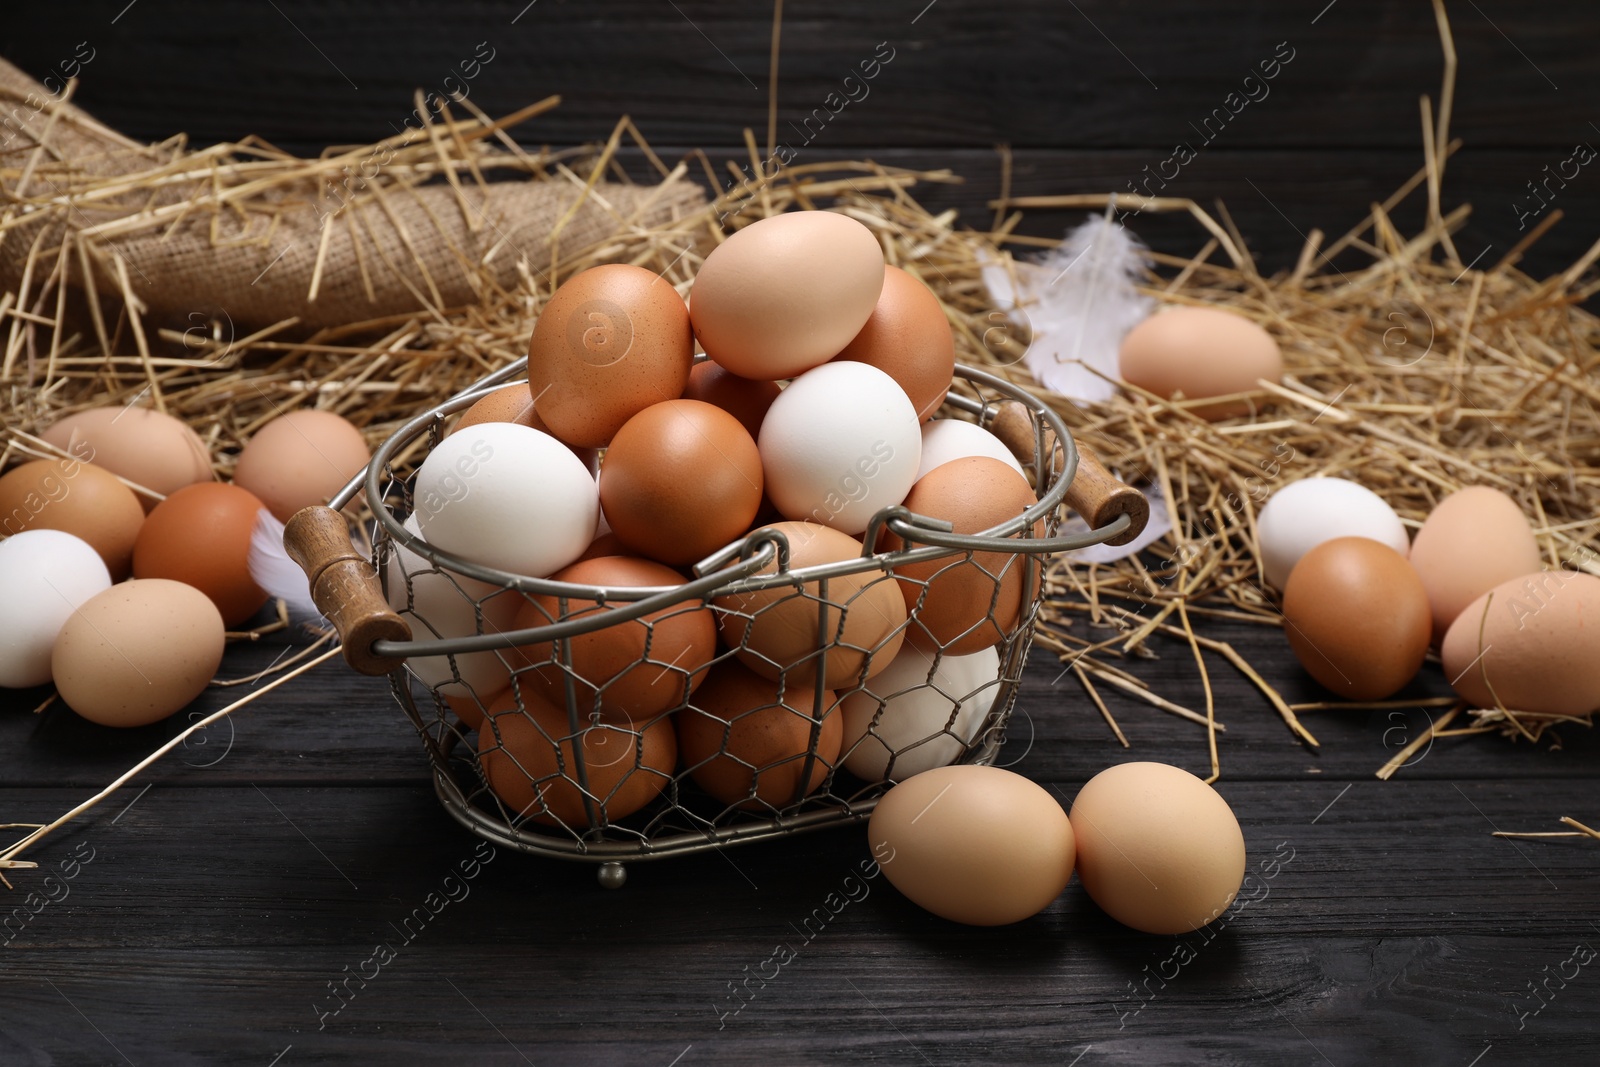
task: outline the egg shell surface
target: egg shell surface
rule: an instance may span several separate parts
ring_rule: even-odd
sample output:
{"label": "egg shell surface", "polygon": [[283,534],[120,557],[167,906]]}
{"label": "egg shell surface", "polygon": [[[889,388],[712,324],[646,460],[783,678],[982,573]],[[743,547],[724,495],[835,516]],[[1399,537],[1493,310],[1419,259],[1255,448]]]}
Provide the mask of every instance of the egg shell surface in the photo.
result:
{"label": "egg shell surface", "polygon": [[575,274],[555,292],[540,313],[531,338],[528,363],[529,389],[538,413],[553,435],[574,446],[594,448],[604,447],[629,418],[650,405],[681,396],[688,379],[693,356],[693,340],[688,311],[675,289],[656,272],[628,264],[603,264]]}
{"label": "egg shell surface", "polygon": [[877,304],[862,330],[834,357],[834,361],[855,361],[874,366],[890,375],[905,391],[923,420],[931,419],[943,403],[951,383],[955,365],[954,335],[938,297],[919,279],[899,267],[888,264]]}
{"label": "egg shell surface", "polygon": [[1091,778],[1079,792],[1069,812],[1077,843],[1077,869],[1081,884],[1093,901],[1115,920],[1142,932],[1169,935],[1197,930],[1223,915],[1235,899],[1244,880],[1246,853],[1242,831],[1229,805],[1215,789],[1186,770],[1157,762],[1131,762],[1110,767]]}
{"label": "egg shell surface", "polygon": [[138,579],[165,578],[190,584],[211,598],[229,627],[246,622],[265,604],[268,595],[254,581],[249,566],[251,539],[264,504],[252,494],[235,485],[214,482],[191,485],[178,490],[157,506],[146,519],[134,548],[133,573]]}
{"label": "egg shell surface", "polygon": [[0,639],[0,688],[27,688],[51,681],[51,652],[62,627],[80,605],[112,586],[110,576],[100,555],[82,539],[58,530],[34,529],[0,540]]}
{"label": "egg shell surface", "polygon": [[854,536],[864,532],[873,513],[902,502],[914,482],[921,455],[921,423],[913,404],[893,378],[875,367],[852,361],[824,365],[801,375],[784,390],[768,410],[758,441],[768,497],[786,518],[820,523]]}
{"label": "egg shell surface", "polygon": [[62,628],[52,651],[52,673],[62,700],[85,719],[110,727],[138,727],[165,719],[198,697],[218,671],[226,642],[224,621],[213,602],[203,593],[184,583],[162,579],[139,579],[115,585],[83,603]]}
{"label": "egg shell surface", "polygon": [[[194,430],[182,421],[154,409],[130,406],[96,407],[61,418],[40,432],[40,436],[51,444],[164,497],[187,485],[215,479],[206,447]],[[158,497],[135,491],[146,512],[155,507]]]}
{"label": "egg shell surface", "polygon": [[1281,592],[1300,557],[1318,544],[1342,536],[1365,536],[1389,546],[1403,557],[1409,557],[1410,543],[1405,527],[1393,509],[1375,493],[1360,484],[1341,478],[1318,477],[1292,482],[1273,493],[1256,517],[1256,533],[1266,581]]}
{"label": "egg shell surface", "polygon": [[305,408],[287,413],[263,425],[243,448],[233,475],[233,484],[253,493],[283,523],[304,507],[324,504],[367,465],[372,455],[360,430],[338,413]]}
{"label": "egg shell surface", "polygon": [[[1257,391],[1257,378],[1280,383],[1283,369],[1282,353],[1273,337],[1249,318],[1217,308],[1175,307],[1149,317],[1129,331],[1121,345],[1119,355],[1120,374],[1125,381],[1166,399],[1182,398],[1193,400]],[[1241,399],[1194,406],[1188,409],[1202,418],[1214,420],[1249,413],[1251,402]]]}
{"label": "egg shell surface", "polygon": [[484,423],[445,437],[429,454],[417,473],[413,492],[419,531],[436,548],[479,564],[530,577],[545,577],[576,560],[595,538],[599,514],[598,489],[589,472],[564,444],[548,434],[513,423]]}
{"label": "egg shell surface", "polygon": [[1540,552],[1528,519],[1516,502],[1499,490],[1484,486],[1470,486],[1449,495],[1436,505],[1413,539],[1409,557],[1429,596],[1434,644],[1440,643],[1452,622],[1469,603],[1501,583],[1540,570]]}
{"label": "egg shell surface", "polygon": [[915,904],[946,919],[971,925],[994,926],[1018,922],[1038,913],[1060,895],[1072,876],[1075,856],[1075,829],[1052,794],[1023,776],[992,766],[961,765],[931,769],[892,786],[881,798],[868,822],[868,839],[873,855],[890,882]]}
{"label": "egg shell surface", "polygon": [[1466,606],[1449,628],[1440,652],[1444,673],[1458,694],[1474,708],[1495,708],[1498,702],[1513,711],[1580,716],[1600,708],[1600,584],[1600,577],[1574,571],[1546,569],[1501,583]]}
{"label": "egg shell surface", "polygon": [[146,514],[134,493],[103,468],[73,459],[29,461],[0,476],[0,535],[9,536],[31,529],[53,529],[72,534],[89,543],[100,555],[115,583],[130,574],[133,549]]}
{"label": "egg shell surface", "polygon": [[884,285],[885,265],[879,241],[865,225],[842,214],[826,211],[793,211],[758,220],[737,231],[707,256],[696,277],[689,306],[695,335],[710,358],[739,377],[773,381],[796,376],[836,356],[861,330],[872,314]]}

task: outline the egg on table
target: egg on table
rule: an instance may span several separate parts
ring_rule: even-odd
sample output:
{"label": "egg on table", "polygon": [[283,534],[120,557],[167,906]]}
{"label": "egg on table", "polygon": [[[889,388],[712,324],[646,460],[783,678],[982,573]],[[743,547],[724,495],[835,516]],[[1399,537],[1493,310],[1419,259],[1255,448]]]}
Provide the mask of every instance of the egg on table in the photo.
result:
{"label": "egg on table", "polygon": [[75,535],[91,545],[100,555],[114,581],[120,581],[130,573],[134,546],[146,514],[136,495],[106,469],[74,459],[28,461],[0,476],[0,535],[11,536],[32,529],[53,529]]}
{"label": "egg on table", "polygon": [[251,493],[235,485],[211,482],[185,486],[170,495],[147,516],[134,547],[133,572],[138,579],[162,578],[180,581],[195,587],[212,599],[228,626],[236,626],[250,619],[267,601],[267,593],[256,583],[249,566],[251,543],[264,504]]}
{"label": "egg on table", "polygon": [[1600,658],[1596,654],[1596,635],[1600,630],[1600,579],[1584,572],[1546,569],[1499,584],[1466,606],[1448,629],[1440,653],[1446,679],[1463,699],[1476,708],[1506,707],[1511,710],[1554,715],[1581,716],[1600,709]]}
{"label": "egg on table", "polygon": [[1315,545],[1338,537],[1357,536],[1379,541],[1406,558],[1410,553],[1410,541],[1402,521],[1390,506],[1372,490],[1344,478],[1314,477],[1293,482],[1275,491],[1256,517],[1256,532],[1265,580],[1281,592],[1298,560]]}
{"label": "egg on table", "polygon": [[1505,493],[1487,486],[1471,486],[1448,495],[1435,506],[1413,540],[1409,557],[1428,594],[1432,616],[1433,642],[1439,644],[1453,621],[1469,603],[1501,583],[1539,570],[1540,552],[1531,527],[1521,508]]}
{"label": "egg on table", "polygon": [[[208,450],[193,429],[177,418],[153,409],[134,406],[107,406],[92,408],[63,417],[41,431],[40,436],[50,444],[163,497],[190,484],[214,480]],[[136,495],[147,511],[154,507],[159,498],[136,490]]]}
{"label": "egg on table", "polygon": [[0,636],[0,688],[27,688],[51,681],[51,654],[58,634],[79,606],[111,586],[111,578],[100,555],[83,539],[58,530],[31,529],[0,540]]}

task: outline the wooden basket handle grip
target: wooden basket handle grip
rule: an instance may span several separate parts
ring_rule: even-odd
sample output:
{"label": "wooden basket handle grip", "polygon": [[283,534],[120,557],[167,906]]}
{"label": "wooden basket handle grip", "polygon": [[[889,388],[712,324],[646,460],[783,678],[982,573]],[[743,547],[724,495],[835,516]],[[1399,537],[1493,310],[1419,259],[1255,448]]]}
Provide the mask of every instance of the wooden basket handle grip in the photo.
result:
{"label": "wooden basket handle grip", "polygon": [[377,656],[371,649],[377,640],[410,641],[412,634],[406,622],[392,610],[384,597],[374,568],[353,546],[345,519],[337,511],[318,505],[305,508],[293,515],[285,527],[284,540],[285,550],[307,575],[313,601],[335,627],[341,639],[345,661],[355,670],[366,675],[385,675],[403,665],[403,658]]}
{"label": "wooden basket handle grip", "polygon": [[[1143,531],[1149,519],[1149,502],[1142,493],[1114,477],[1089,447],[1078,442],[1079,460],[1075,475],[1065,495],[1066,503],[1095,530],[1126,514],[1131,519],[1129,528],[1104,543],[1111,545],[1128,544]],[[991,430],[1027,468],[1034,462],[1037,439],[1033,417],[1023,404],[1013,400],[1000,405],[990,426]],[[1052,477],[1060,473],[1065,455],[1053,430],[1045,430],[1045,444],[1049,451],[1049,470]]]}

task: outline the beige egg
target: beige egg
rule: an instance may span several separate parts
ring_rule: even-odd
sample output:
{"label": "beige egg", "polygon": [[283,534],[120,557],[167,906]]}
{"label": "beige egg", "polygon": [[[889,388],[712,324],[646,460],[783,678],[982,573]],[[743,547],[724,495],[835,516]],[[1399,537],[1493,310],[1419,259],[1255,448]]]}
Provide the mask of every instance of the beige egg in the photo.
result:
{"label": "beige egg", "polygon": [[[1281,382],[1283,364],[1281,352],[1275,340],[1262,327],[1241,315],[1215,308],[1176,307],[1147,318],[1126,335],[1120,349],[1120,374],[1125,381],[1164,398],[1202,399],[1258,390],[1257,379]],[[1252,407],[1247,400],[1234,400],[1188,408],[1200,417],[1214,420],[1247,413]]]}
{"label": "beige egg", "polygon": [[309,409],[290,412],[265,424],[246,445],[239,458],[232,481],[255,495],[280,521],[286,522],[303,507],[324,503],[365,467],[372,456],[360,431],[346,419],[333,412]]}
{"label": "beige egg", "polygon": [[1506,494],[1492,487],[1471,486],[1450,494],[1437,504],[1414,538],[1409,557],[1427,592],[1432,618],[1432,640],[1436,645],[1442,641],[1450,625],[1468,604],[1498,584],[1540,569],[1539,549],[1530,525],[1521,508]]}
{"label": "beige egg", "polygon": [[1235,899],[1244,877],[1246,856],[1243,834],[1227,802],[1211,786],[1181,768],[1154,762],[1131,762],[1107,768],[1083,785],[1069,813],[1076,839],[1079,880],[1095,904],[1120,923],[1148,933],[1179,934],[1199,929],[1222,915]]}
{"label": "beige egg", "polygon": [[[115,406],[93,408],[61,418],[41,432],[41,438],[85,461],[90,462],[163,497],[191,484],[214,479],[206,446],[187,424],[169,415],[148,408]],[[136,491],[139,501],[147,512],[159,502],[157,497]]]}
{"label": "beige egg", "polygon": [[1600,578],[1574,571],[1552,570],[1533,573],[1500,584],[1464,608],[1446,633],[1440,654],[1445,674],[1458,694],[1476,708],[1493,708],[1497,702],[1512,710],[1557,715],[1582,715],[1600,709],[1600,657],[1595,654],[1600,633]]}
{"label": "beige egg", "polygon": [[137,579],[111,587],[82,604],[63,627],[52,650],[52,673],[62,700],[82,717],[105,726],[138,727],[165,719],[197,698],[215,675],[222,658],[226,640],[223,618],[209,596],[183,583],[165,579]]}
{"label": "beige egg", "polygon": [[877,239],[865,225],[842,214],[826,211],[794,211],[759,220],[738,231],[710,253],[699,270],[691,296],[690,313],[695,335],[710,357],[732,373],[749,379],[770,380],[793,377],[830,359],[846,347],[870,319],[884,286],[885,264]]}
{"label": "beige egg", "polygon": [[933,769],[911,777],[890,789],[879,801],[868,823],[868,837],[874,858],[893,885],[916,904],[943,918],[972,925],[993,926],[1018,922],[1040,912],[1064,890],[1072,875],[1075,852],[1075,831],[1056,799],[1042,787],[1014,772],[988,766],[960,765]]}

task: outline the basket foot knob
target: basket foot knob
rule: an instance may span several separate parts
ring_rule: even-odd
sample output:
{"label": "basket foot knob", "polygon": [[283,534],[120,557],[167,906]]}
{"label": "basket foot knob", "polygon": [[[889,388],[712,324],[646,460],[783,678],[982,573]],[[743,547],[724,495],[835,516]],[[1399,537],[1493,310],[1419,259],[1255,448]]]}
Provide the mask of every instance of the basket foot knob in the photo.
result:
{"label": "basket foot knob", "polygon": [[623,864],[612,861],[601,864],[597,872],[597,881],[602,888],[614,890],[622,888],[625,884],[627,879],[627,871]]}

